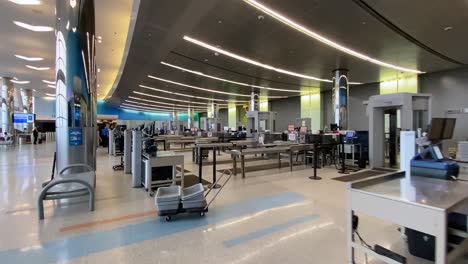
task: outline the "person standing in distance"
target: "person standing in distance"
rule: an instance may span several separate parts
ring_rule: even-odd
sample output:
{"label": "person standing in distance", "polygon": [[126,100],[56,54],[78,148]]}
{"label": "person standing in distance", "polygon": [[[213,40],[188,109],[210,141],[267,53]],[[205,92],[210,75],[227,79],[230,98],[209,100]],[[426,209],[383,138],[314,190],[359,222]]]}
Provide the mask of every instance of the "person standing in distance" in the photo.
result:
{"label": "person standing in distance", "polygon": [[34,127],[33,132],[33,144],[37,144],[38,134],[39,134],[38,131],[37,127]]}

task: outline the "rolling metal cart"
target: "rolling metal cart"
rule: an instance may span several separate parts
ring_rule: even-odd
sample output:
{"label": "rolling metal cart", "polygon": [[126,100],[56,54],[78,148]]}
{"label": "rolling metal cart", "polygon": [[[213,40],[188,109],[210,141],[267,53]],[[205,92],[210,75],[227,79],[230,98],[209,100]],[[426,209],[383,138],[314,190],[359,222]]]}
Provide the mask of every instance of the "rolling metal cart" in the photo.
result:
{"label": "rolling metal cart", "polygon": [[[203,186],[199,183],[187,188],[182,189],[178,186],[160,187],[156,193],[155,197],[155,201],[159,216],[165,216],[165,220],[169,222],[172,220],[172,216],[184,213],[197,213],[203,217],[211,204],[219,194],[224,187],[232,177],[232,168],[228,168],[223,171],[221,175],[215,183],[211,185],[205,190]],[[214,188],[223,178],[225,178],[219,189],[209,201],[206,200],[208,196]],[[227,175],[227,179],[223,176]]]}

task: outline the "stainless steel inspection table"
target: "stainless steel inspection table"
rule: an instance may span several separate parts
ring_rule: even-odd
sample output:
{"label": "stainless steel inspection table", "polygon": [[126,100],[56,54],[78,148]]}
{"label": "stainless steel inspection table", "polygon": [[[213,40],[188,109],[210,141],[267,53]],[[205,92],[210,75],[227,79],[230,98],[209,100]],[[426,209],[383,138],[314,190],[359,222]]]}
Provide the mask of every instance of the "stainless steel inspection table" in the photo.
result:
{"label": "stainless steel inspection table", "polygon": [[186,144],[193,144],[197,141],[193,138],[189,139],[183,138],[179,138],[181,139],[167,139],[165,144],[167,144],[167,148],[169,151],[171,144],[179,144],[181,145],[181,149],[185,149]]}
{"label": "stainless steel inspection table", "polygon": [[[156,156],[150,156],[147,154],[142,154],[142,161],[144,165],[144,177],[143,184],[146,190],[152,192],[153,185],[157,185],[171,183],[176,186],[177,177],[177,173],[176,166],[179,165],[181,166],[181,174],[180,178],[181,182],[181,187],[184,188],[184,155],[170,151],[158,151]],[[152,176],[152,168],[157,167],[165,167],[168,166],[172,166],[173,168],[172,180],[159,180],[153,181]]]}
{"label": "stainless steel inspection table", "polygon": [[[231,155],[233,159],[233,165],[234,175],[237,175],[237,158],[241,159],[242,178],[245,178],[245,155],[266,154],[278,154],[278,165],[280,169],[281,167],[281,158],[280,154],[283,153],[289,153],[290,155],[290,160],[292,159],[292,155],[290,150],[290,146],[284,146],[286,147],[282,147],[260,148],[254,148],[238,150],[233,150],[231,151]],[[290,169],[292,172],[292,163],[290,163]]]}
{"label": "stainless steel inspection table", "polygon": [[[197,162],[198,160],[199,170],[199,183],[202,183],[202,170],[203,162],[202,153],[203,149],[213,149],[213,175],[212,173],[213,179],[213,184],[217,183],[216,182],[216,149],[218,149],[222,147],[232,147],[232,143],[197,143],[195,147],[193,148],[197,148],[198,157]],[[217,189],[217,186],[212,187]]]}
{"label": "stainless steel inspection table", "polygon": [[[347,211],[347,234],[348,256],[349,264],[354,263],[354,250],[359,250],[364,252],[388,263],[398,263],[391,259],[375,253],[355,241],[352,226],[352,216],[358,212],[384,220],[434,236],[436,241],[435,250],[435,259],[437,264],[450,263],[467,252],[468,246],[468,240],[465,232],[447,228],[447,217],[448,213],[460,210],[468,201],[468,182],[450,181],[414,176],[405,178],[404,171],[377,176],[348,184],[347,189],[348,206]],[[459,245],[449,245],[454,248],[447,254],[447,238],[449,232],[466,238]]]}

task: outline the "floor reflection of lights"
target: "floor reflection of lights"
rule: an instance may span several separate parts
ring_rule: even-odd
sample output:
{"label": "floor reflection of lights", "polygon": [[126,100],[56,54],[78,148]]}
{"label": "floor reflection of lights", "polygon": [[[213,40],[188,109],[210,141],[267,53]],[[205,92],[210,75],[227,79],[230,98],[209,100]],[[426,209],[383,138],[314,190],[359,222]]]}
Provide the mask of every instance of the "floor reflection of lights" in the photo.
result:
{"label": "floor reflection of lights", "polygon": [[245,217],[239,218],[233,221],[228,222],[220,225],[216,225],[215,227],[210,227],[203,230],[203,232],[209,232],[224,228],[230,226],[241,223],[246,221],[251,220],[257,217],[273,211],[282,210],[300,206],[304,206],[313,203],[309,201],[305,201],[305,202],[296,203],[284,206],[277,207],[265,210]]}
{"label": "floor reflection of lights", "polygon": [[320,224],[314,225],[305,229],[286,235],[281,237],[273,242],[269,243],[262,247],[249,253],[248,253],[241,258],[232,262],[233,263],[240,263],[244,262],[253,257],[261,253],[265,250],[273,247],[286,241],[308,233],[320,229],[330,226],[334,224],[334,222],[330,221],[331,222],[327,222]]}

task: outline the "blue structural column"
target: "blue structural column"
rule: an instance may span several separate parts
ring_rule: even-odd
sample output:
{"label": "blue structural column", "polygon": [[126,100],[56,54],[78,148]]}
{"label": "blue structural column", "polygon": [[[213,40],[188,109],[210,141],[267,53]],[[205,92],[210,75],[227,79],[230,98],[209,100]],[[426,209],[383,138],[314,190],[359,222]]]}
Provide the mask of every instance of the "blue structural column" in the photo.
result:
{"label": "blue structural column", "polygon": [[348,129],[348,97],[349,93],[348,84],[348,70],[342,69],[337,69],[333,71],[333,82],[332,101],[334,117],[334,122],[340,130],[344,130]]}
{"label": "blue structural column", "polygon": [[57,155],[57,171],[71,164],[86,164],[96,169],[97,126],[96,121],[96,93],[95,14],[93,0],[78,0],[70,1],[56,0],[56,7],[56,133]]}

